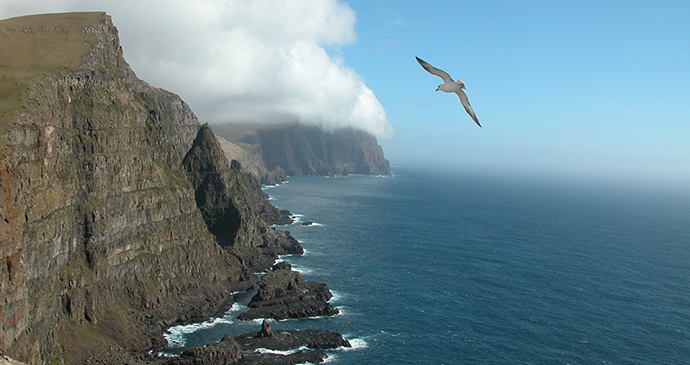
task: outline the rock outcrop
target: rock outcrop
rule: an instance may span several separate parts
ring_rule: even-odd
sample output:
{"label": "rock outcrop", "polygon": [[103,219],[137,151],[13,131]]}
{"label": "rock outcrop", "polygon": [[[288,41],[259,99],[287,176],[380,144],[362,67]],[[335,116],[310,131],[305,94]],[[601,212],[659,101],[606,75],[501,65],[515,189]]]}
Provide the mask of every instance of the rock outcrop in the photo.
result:
{"label": "rock outcrop", "polygon": [[248,305],[251,309],[247,312],[241,314],[237,317],[242,320],[249,320],[259,318],[270,318],[278,320],[293,318],[302,318],[337,315],[339,311],[327,302],[333,297],[326,284],[309,281],[305,281],[299,272],[280,268],[264,274],[259,284],[259,289]]}
{"label": "rock outcrop", "polygon": [[273,333],[270,324],[265,318],[262,323],[262,327],[260,331],[257,333],[256,338],[272,337]]}
{"label": "rock outcrop", "polygon": [[374,136],[360,130],[349,128],[326,131],[319,127],[295,124],[277,125],[239,124],[214,125],[214,131],[225,140],[224,151],[229,158],[237,159],[247,166],[247,170],[267,185],[279,183],[284,174],[293,176],[300,175],[339,176],[351,174],[378,175],[390,174],[389,162],[384,158],[383,152]]}
{"label": "rock outcrop", "polygon": [[[201,127],[193,144],[183,161],[189,179],[195,192],[196,202],[209,229],[216,237],[219,244],[239,258],[253,270],[264,270],[271,266],[279,254],[302,254],[303,250],[298,241],[285,231],[276,230],[268,226],[259,216],[273,214],[277,217],[281,216],[280,212],[268,202],[266,194],[262,192],[258,181],[248,174],[241,172],[237,162],[232,164],[235,168],[230,167],[218,141],[209,126],[206,124]],[[287,223],[292,221],[288,218]]]}
{"label": "rock outcrop", "polygon": [[179,358],[170,360],[170,365],[226,365],[237,364],[243,357],[242,350],[239,344],[230,336],[226,336],[219,341],[215,342],[203,347],[186,348]]}
{"label": "rock outcrop", "polygon": [[314,364],[323,362],[327,356],[324,350],[351,347],[350,343],[342,337],[340,333],[321,330],[276,330],[272,336],[260,336],[260,332],[253,332],[234,337],[226,336],[219,341],[206,346],[186,349],[179,357],[167,358],[155,358],[149,359],[150,363],[165,365],[289,365],[310,363]]}
{"label": "rock outcrop", "polygon": [[235,337],[236,342],[243,348],[243,359],[237,364],[246,365],[270,365],[314,363],[322,363],[327,356],[323,350],[344,347],[351,347],[350,343],[342,337],[341,333],[319,330],[290,330],[286,331],[274,330],[272,336],[259,338],[257,332],[245,334]]}

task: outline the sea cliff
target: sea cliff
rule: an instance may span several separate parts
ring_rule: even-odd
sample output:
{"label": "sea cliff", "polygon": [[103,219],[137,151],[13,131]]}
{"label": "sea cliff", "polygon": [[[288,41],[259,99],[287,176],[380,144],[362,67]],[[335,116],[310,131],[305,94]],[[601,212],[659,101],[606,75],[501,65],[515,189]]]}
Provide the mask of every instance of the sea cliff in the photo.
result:
{"label": "sea cliff", "polygon": [[[204,320],[224,310],[235,299],[232,294],[260,284],[253,272],[268,270],[279,254],[302,254],[302,247],[288,232],[274,229],[270,225],[291,223],[290,213],[272,207],[259,182],[260,161],[229,159],[227,151],[208,125],[201,125],[187,104],[179,96],[139,80],[123,58],[117,31],[108,15],[98,12],[30,16],[0,21],[0,173],[0,354],[30,364],[139,363],[180,364],[254,363],[258,355],[251,353],[251,337],[228,338],[200,349],[189,349],[181,358],[165,359],[148,354],[167,345],[162,332],[171,325]],[[379,170],[343,163],[340,157],[329,160],[337,169],[304,169],[299,173],[386,173]],[[346,344],[341,335],[317,330],[304,339],[324,348]],[[331,294],[324,284],[299,283],[316,287],[314,306],[329,309],[325,304]],[[278,285],[269,278],[261,281],[262,293]],[[264,150],[277,141],[275,137],[261,137]],[[306,359],[323,359],[323,353],[299,353]],[[277,164],[265,176],[285,176]],[[271,344],[283,349],[285,341],[273,337]],[[312,308],[302,306],[298,313],[311,313]],[[306,141],[298,137],[304,151]],[[290,298],[280,299],[289,306]],[[302,301],[305,295],[292,295]]]}
{"label": "sea cliff", "polygon": [[[221,247],[207,226],[182,161],[197,136],[200,124],[190,109],[177,95],[151,86],[137,78],[122,57],[117,31],[105,13],[81,13],[22,17],[0,22],[3,41],[1,54],[3,93],[0,101],[3,148],[0,175],[0,321],[0,349],[14,358],[31,363],[79,363],[105,352],[140,352],[165,345],[161,330],[172,323],[211,315],[232,298],[232,293],[254,285],[256,280],[242,258]],[[241,222],[243,231],[254,232],[253,222]]]}
{"label": "sea cliff", "polygon": [[316,126],[307,126],[293,123],[272,125],[260,124],[233,124],[217,125],[213,127],[216,134],[222,138],[222,147],[229,159],[235,159],[247,166],[247,171],[253,174],[265,184],[275,184],[284,180],[286,176],[314,175],[321,176],[342,176],[350,174],[375,175],[390,175],[390,166],[374,136],[366,132],[352,128],[344,128],[329,130]]}

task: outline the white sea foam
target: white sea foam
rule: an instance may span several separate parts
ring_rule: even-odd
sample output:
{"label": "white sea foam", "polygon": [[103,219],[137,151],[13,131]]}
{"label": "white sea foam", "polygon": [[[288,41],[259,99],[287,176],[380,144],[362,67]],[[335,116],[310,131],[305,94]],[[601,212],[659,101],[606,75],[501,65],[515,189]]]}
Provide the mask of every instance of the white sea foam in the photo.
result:
{"label": "white sea foam", "polygon": [[[326,357],[322,363],[322,364],[335,362],[337,360],[337,356],[329,354],[327,354]],[[307,364],[309,364],[308,362]]]}
{"label": "white sea foam", "polygon": [[288,183],[288,181],[286,181],[281,183],[270,185],[262,185],[261,188],[263,190],[268,189],[272,189]]}
{"label": "white sea foam", "polygon": [[[348,341],[352,347],[346,347],[342,346],[333,350],[338,351],[355,351],[364,349],[369,347],[368,343],[364,340],[355,338],[356,339],[349,339]],[[309,349],[305,346],[298,349],[289,351],[281,351],[265,349],[256,349],[255,352],[259,352],[264,353],[282,355],[289,355],[301,351]],[[322,363],[330,363],[335,362],[338,358],[338,356],[334,354],[327,354],[326,357]],[[300,365],[310,365],[313,363],[306,362],[308,363],[297,364]]]}
{"label": "white sea foam", "polygon": [[248,307],[237,302],[234,302],[228,311],[229,312],[235,312],[240,311]]}
{"label": "white sea foam", "polygon": [[294,213],[290,216],[293,220],[292,226],[293,225],[300,224],[303,216],[302,214],[298,214]]}
{"label": "white sea foam", "polygon": [[332,295],[334,295],[332,297],[328,302],[332,304],[332,303],[336,303],[344,299],[347,295],[342,293],[338,291],[330,290]]}
{"label": "white sea foam", "polygon": [[350,343],[350,347],[348,347],[342,346],[337,348],[336,350],[343,351],[352,351],[361,350],[369,347],[369,345],[366,341],[366,340],[359,338],[355,338],[349,339],[347,335],[343,335],[344,338]]}
{"label": "white sea foam", "polygon": [[292,270],[298,272],[303,275],[309,275],[314,273],[314,270],[310,268],[306,268],[301,266],[296,265],[292,265]]}
{"label": "white sea foam", "polygon": [[297,322],[311,320],[318,320],[331,318],[333,317],[342,315],[342,313],[340,313],[333,316],[325,316],[327,315],[316,316],[297,318],[287,318],[278,320],[276,321],[284,323],[287,322]]}
{"label": "white sea foam", "polygon": [[296,349],[284,351],[279,350],[275,350],[264,348],[258,348],[254,350],[254,352],[264,354],[271,354],[285,356],[291,355],[302,351],[308,350],[308,346],[302,346]]}
{"label": "white sea foam", "polygon": [[340,347],[339,349],[346,351],[360,350],[363,349],[368,348],[368,344],[364,339],[360,339],[356,338],[355,339],[351,339],[347,341],[350,343],[351,347]]}
{"label": "white sea foam", "polygon": [[180,348],[185,346],[186,342],[186,335],[205,329],[211,328],[221,324],[230,324],[234,323],[230,318],[224,317],[219,317],[206,322],[175,326],[168,328],[164,334],[164,336],[171,348]]}

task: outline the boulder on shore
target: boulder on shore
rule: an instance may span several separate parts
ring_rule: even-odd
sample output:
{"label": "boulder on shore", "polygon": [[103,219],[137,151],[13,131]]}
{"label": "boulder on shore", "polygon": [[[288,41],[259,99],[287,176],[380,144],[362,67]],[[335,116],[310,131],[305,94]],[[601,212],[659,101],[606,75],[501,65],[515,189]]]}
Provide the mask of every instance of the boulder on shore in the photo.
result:
{"label": "boulder on shore", "polygon": [[270,324],[269,323],[265,318],[262,323],[262,327],[261,330],[257,333],[256,338],[259,338],[272,337],[273,335]]}

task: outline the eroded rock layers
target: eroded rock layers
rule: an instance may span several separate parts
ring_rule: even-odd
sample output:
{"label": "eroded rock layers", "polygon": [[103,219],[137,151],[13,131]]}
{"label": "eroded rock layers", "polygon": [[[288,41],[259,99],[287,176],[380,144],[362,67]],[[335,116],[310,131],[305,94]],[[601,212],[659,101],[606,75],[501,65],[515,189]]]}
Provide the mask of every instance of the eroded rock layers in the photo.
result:
{"label": "eroded rock layers", "polygon": [[[22,52],[34,52],[33,65],[11,71],[21,75],[27,86],[16,96],[21,103],[18,111],[2,115],[10,148],[3,151],[0,178],[0,350],[29,363],[67,362],[80,363],[94,352],[106,348],[139,351],[162,346],[161,328],[182,319],[207,316],[231,298],[231,293],[254,284],[250,271],[237,257],[218,245],[206,226],[182,162],[199,130],[199,123],[189,107],[178,96],[139,81],[124,60],[115,27],[103,12],[25,17],[1,22],[3,31],[22,37]],[[40,69],[54,55],[78,58],[77,67],[42,68],[43,74],[33,78],[31,66]],[[84,52],[75,52],[72,45],[85,43]]]}

